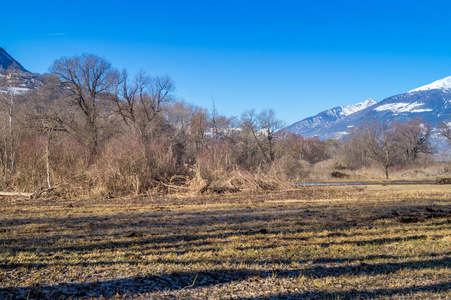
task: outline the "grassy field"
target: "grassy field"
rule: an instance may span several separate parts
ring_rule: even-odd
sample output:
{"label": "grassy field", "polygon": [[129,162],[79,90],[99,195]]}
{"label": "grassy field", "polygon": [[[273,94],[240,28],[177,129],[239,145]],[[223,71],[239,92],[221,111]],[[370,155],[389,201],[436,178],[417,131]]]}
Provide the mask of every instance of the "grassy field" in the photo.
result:
{"label": "grassy field", "polygon": [[253,195],[230,195],[169,198],[122,198],[95,200],[40,199],[34,200],[6,198],[0,199],[0,299],[82,298],[153,299],[346,299],[350,298],[451,299],[451,190],[449,186],[428,185],[386,186],[362,186],[301,187],[296,190]]}

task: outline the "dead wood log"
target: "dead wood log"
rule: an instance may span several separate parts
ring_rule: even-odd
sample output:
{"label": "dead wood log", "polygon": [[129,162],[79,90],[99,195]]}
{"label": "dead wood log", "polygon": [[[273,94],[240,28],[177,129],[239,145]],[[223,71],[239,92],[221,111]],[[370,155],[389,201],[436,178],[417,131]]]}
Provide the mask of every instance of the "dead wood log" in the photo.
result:
{"label": "dead wood log", "polygon": [[14,192],[1,192],[0,190],[0,196],[18,196],[31,198],[32,197],[34,193],[30,193]]}

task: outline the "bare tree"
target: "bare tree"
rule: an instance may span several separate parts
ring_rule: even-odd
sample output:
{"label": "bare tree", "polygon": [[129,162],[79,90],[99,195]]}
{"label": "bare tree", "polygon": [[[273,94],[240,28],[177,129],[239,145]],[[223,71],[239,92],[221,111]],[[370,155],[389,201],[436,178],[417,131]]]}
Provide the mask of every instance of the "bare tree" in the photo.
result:
{"label": "bare tree", "polygon": [[92,154],[95,154],[102,138],[102,130],[109,127],[103,122],[110,117],[105,101],[101,98],[108,95],[119,78],[118,72],[113,68],[109,62],[99,56],[86,54],[69,58],[63,57],[55,61],[50,69],[51,72],[59,78],[61,86],[67,94],[67,98],[71,106],[77,108],[74,112],[73,118],[64,124],[77,134],[79,138],[86,140],[88,143]]}
{"label": "bare tree", "polygon": [[194,107],[191,118],[190,130],[191,136],[195,144],[196,151],[202,148],[204,144],[207,130],[211,128],[212,122],[211,118],[209,118],[208,110],[198,107]]}
{"label": "bare tree", "polygon": [[400,147],[401,148],[408,163],[413,163],[417,160],[420,153],[427,154],[432,154],[433,152],[429,142],[432,127],[428,124],[424,123],[421,119],[417,118],[409,119],[402,123],[397,123],[393,124],[393,130]]}
{"label": "bare tree", "polygon": [[121,74],[120,80],[116,86],[115,97],[112,97],[116,113],[118,113],[126,124],[131,127],[134,133],[139,133],[146,141],[149,137],[149,126],[152,122],[162,110],[164,103],[172,100],[172,93],[175,89],[175,84],[168,76],[158,77],[151,77],[142,71],[137,74],[132,82],[129,80],[127,71],[123,70]]}
{"label": "bare tree", "polygon": [[361,126],[360,130],[363,130],[363,136],[364,136],[369,155],[374,161],[382,166],[384,170],[385,176],[388,180],[389,176],[389,169],[395,162],[397,158],[398,144],[396,137],[388,121],[381,121],[377,119],[371,118],[365,121]]}
{"label": "bare tree", "polygon": [[278,120],[275,113],[271,108],[267,110],[263,110],[260,114],[256,114],[255,110],[251,110],[247,111],[242,114],[241,119],[240,125],[244,132],[249,132],[252,136],[265,159],[269,163],[273,162],[275,158],[274,141],[275,140],[277,131],[283,127],[282,121]]}
{"label": "bare tree", "polygon": [[272,109],[266,109],[261,112],[258,116],[258,120],[267,145],[267,156],[272,163],[275,158],[274,143],[275,138],[276,140],[276,134],[279,130],[283,128],[284,124],[281,120],[277,119],[275,111]]}
{"label": "bare tree", "polygon": [[360,127],[350,129],[348,136],[346,139],[340,143],[340,146],[338,152],[338,157],[344,164],[348,168],[353,169],[357,169],[364,166],[369,166],[371,163],[371,159],[369,158],[367,146],[364,134]]}
{"label": "bare tree", "polygon": [[327,159],[331,157],[327,147],[327,142],[319,140],[318,137],[311,137],[309,138],[302,139],[301,146],[301,158],[307,161],[312,164],[314,164]]}
{"label": "bare tree", "polygon": [[257,164],[256,157],[255,159],[254,142],[260,153],[266,159],[264,146],[261,140],[260,130],[258,122],[258,117],[256,113],[255,109],[254,109],[243,112],[240,119],[239,125],[242,131],[241,135],[243,139],[245,154],[244,160],[249,162],[253,160],[253,165]]}
{"label": "bare tree", "polygon": [[440,134],[441,135],[447,139],[450,144],[451,142],[451,124],[450,122],[442,121],[439,126],[439,130]]}
{"label": "bare tree", "polygon": [[18,138],[15,134],[15,122],[17,107],[16,98],[18,77],[21,71],[9,68],[1,78],[1,86],[6,87],[6,89],[0,90],[0,112],[1,118],[5,121],[0,126],[3,130],[4,136],[0,150],[0,158],[3,178],[5,183],[7,184],[15,169],[15,162],[16,146]]}
{"label": "bare tree", "polygon": [[51,159],[52,153],[52,145],[56,139],[59,133],[68,131],[64,125],[65,115],[64,107],[61,104],[61,91],[58,87],[58,80],[55,76],[49,75],[44,77],[43,85],[37,89],[35,93],[30,96],[31,100],[27,107],[26,114],[27,118],[26,127],[36,134],[44,137],[46,178],[48,188],[52,187],[51,173],[52,167]]}

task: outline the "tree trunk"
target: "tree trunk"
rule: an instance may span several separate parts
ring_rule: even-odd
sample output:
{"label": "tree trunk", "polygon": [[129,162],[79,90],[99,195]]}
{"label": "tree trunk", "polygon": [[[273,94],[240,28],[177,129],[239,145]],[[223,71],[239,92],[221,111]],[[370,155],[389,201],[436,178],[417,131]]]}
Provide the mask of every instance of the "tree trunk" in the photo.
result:
{"label": "tree trunk", "polygon": [[49,134],[47,141],[46,150],[46,168],[47,182],[49,190],[51,188],[50,175],[50,140],[51,138]]}

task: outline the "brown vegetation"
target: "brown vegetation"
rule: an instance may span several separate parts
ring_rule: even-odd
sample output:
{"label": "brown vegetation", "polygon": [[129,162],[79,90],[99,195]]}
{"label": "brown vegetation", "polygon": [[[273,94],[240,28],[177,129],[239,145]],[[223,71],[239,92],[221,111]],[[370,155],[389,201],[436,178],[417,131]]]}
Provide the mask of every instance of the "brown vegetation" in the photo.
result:
{"label": "brown vegetation", "polygon": [[0,299],[103,299],[107,298],[132,299],[264,299],[272,298],[297,299],[375,298],[382,299],[447,299],[451,285],[450,255],[451,243],[451,201],[449,189],[445,186],[433,185],[385,186],[378,185],[359,187],[305,187],[283,192],[275,192],[186,197],[122,197],[86,200],[51,198],[34,200],[6,197],[0,200]]}
{"label": "brown vegetation", "polygon": [[21,72],[16,70],[2,71],[3,90],[0,94],[0,191],[11,192],[29,192],[59,190],[59,194],[67,192],[67,197],[102,197],[176,192],[221,193],[253,190],[257,192],[283,188],[289,184],[307,180],[325,180],[337,178],[376,179],[380,177],[379,167],[387,179],[389,172],[408,171],[431,165],[430,126],[416,119],[399,124],[370,119],[352,131],[345,141],[330,140],[322,141],[315,137],[307,138],[281,131],[283,124],[269,108],[258,113],[254,110],[244,112],[240,118],[229,118],[177,100],[174,95],[175,84],[168,76],[149,76],[144,71],[132,76],[125,71],[118,71],[106,60],[95,55],[85,55],[57,59],[50,69],[52,73],[43,77],[42,84],[31,93],[23,94],[17,93],[15,88],[20,84]]}

